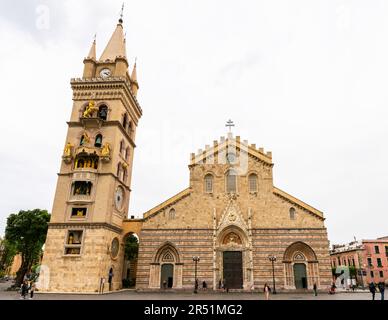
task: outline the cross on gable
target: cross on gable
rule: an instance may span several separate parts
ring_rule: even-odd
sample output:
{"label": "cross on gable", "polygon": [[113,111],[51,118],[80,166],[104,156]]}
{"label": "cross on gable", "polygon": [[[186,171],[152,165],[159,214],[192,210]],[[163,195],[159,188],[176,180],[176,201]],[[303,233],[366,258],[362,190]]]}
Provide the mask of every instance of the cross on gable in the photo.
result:
{"label": "cross on gable", "polygon": [[236,126],[235,125],[231,119],[229,119],[226,124],[226,125],[224,126],[229,127],[229,132],[231,132],[232,127]]}

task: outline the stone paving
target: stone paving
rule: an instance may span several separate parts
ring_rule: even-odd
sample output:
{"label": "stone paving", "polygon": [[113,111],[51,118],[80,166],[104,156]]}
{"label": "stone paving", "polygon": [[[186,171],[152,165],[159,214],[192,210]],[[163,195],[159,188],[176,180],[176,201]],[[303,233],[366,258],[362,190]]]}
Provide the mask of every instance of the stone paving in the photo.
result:
{"label": "stone paving", "polygon": [[[125,290],[123,291],[99,295],[97,294],[60,294],[36,293],[33,300],[264,300],[264,295],[261,293],[226,293],[200,292],[197,294],[190,292],[137,292],[133,290]],[[330,295],[326,293],[319,293],[317,297],[310,293],[280,293],[275,295],[271,295],[270,300],[371,300],[371,294],[366,291],[362,292],[346,292]],[[10,286],[10,283],[0,283],[0,300],[15,300],[20,299],[19,293],[14,291],[5,291],[6,288]],[[376,299],[380,300],[380,294],[376,292]]]}

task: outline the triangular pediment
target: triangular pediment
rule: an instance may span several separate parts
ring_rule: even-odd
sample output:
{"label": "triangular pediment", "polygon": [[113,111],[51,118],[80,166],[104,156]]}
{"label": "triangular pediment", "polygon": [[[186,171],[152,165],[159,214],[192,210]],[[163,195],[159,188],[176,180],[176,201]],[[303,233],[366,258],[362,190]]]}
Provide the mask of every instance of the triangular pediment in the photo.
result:
{"label": "triangular pediment", "polygon": [[248,226],[246,222],[243,217],[242,213],[239,207],[236,202],[236,199],[234,195],[231,195],[228,203],[224,210],[222,215],[217,226],[218,231],[221,231],[226,228],[230,226],[236,226],[242,229],[243,230],[248,230]]}

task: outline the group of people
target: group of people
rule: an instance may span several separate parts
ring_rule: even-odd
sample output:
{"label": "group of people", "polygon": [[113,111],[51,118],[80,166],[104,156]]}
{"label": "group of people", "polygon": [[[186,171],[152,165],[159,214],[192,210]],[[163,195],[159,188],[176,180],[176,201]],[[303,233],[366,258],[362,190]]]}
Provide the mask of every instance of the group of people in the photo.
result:
{"label": "group of people", "polygon": [[375,283],[371,282],[369,285],[369,289],[372,295],[372,300],[375,300],[375,296],[377,289],[377,287],[379,291],[381,296],[381,300],[385,300],[384,299],[385,283],[384,282],[380,282],[376,285]]}
{"label": "group of people", "polygon": [[22,284],[20,291],[21,299],[26,299],[26,296],[27,298],[29,293],[30,295],[29,299],[33,299],[35,288],[36,287],[35,282],[25,279]]}

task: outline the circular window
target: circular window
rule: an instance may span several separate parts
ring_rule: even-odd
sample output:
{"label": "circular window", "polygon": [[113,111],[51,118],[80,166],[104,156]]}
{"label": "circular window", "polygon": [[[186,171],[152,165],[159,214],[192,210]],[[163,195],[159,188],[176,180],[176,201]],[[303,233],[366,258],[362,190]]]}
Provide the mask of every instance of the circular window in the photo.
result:
{"label": "circular window", "polygon": [[118,254],[119,250],[119,241],[117,237],[113,239],[111,245],[111,254],[112,258],[116,258]]}

